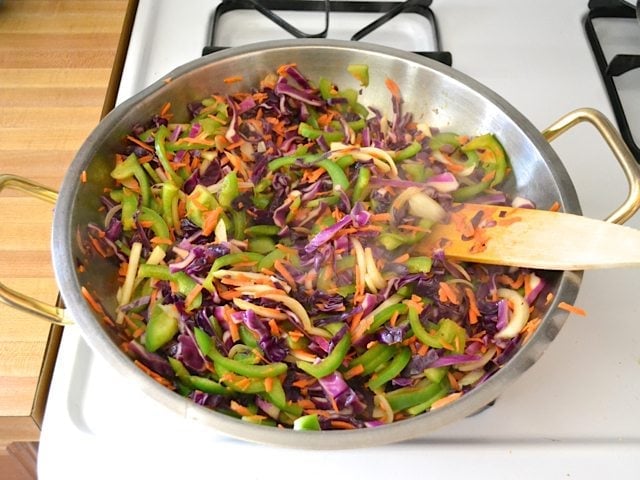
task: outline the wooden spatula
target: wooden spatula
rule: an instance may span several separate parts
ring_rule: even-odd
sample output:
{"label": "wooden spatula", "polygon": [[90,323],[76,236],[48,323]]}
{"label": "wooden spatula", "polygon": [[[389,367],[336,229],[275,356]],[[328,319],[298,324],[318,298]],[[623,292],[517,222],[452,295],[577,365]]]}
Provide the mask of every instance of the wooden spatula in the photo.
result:
{"label": "wooden spatula", "polygon": [[457,204],[448,222],[437,225],[418,248],[423,253],[430,253],[441,247],[449,258],[473,262],[554,270],[577,270],[640,266],[640,230],[588,218],[577,215],[522,208],[469,204]]}

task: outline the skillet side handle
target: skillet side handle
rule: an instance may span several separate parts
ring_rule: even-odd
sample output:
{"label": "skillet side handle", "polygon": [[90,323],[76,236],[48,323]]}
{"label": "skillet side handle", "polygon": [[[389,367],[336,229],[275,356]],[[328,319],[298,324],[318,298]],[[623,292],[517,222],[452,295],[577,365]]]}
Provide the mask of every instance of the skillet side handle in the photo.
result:
{"label": "skillet side handle", "polygon": [[[67,319],[65,314],[66,310],[57,306],[48,304],[23,294],[8,287],[0,282],[0,299],[11,306],[31,313],[43,318],[53,324],[60,325],[68,325],[73,323]],[[0,175],[0,192],[6,188],[17,190],[50,203],[55,204],[58,196],[57,192],[47,187],[27,179],[18,176],[10,175]]]}
{"label": "skillet side handle", "polygon": [[612,223],[622,224],[632,217],[640,207],[640,167],[629,149],[614,126],[605,115],[597,110],[589,108],[581,108],[568,113],[546,129],[541,132],[545,139],[550,142],[577,124],[585,121],[590,123],[596,128],[611,150],[622,168],[628,183],[629,192],[624,203],[608,216],[605,220]]}

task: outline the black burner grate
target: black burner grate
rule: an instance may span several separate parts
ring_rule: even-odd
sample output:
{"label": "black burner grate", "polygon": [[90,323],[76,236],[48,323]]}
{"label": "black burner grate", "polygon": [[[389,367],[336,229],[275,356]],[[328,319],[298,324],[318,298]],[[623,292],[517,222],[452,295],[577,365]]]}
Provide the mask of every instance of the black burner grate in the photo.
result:
{"label": "black burner grate", "polygon": [[[229,12],[239,10],[256,10],[294,37],[299,38],[327,38],[331,12],[368,13],[381,14],[378,18],[352,35],[351,40],[357,42],[400,14],[405,13],[412,13],[420,15],[429,21],[432,26],[434,51],[416,51],[415,53],[434,59],[451,67],[452,61],[451,53],[442,50],[436,17],[430,7],[433,0],[411,0],[399,2],[321,0],[223,0],[218,6],[214,12],[209,43],[203,50],[203,56],[228,47],[216,45],[216,33],[222,16]],[[317,33],[307,33],[301,31],[278,15],[277,11],[325,12],[324,19],[324,28]]]}
{"label": "black burner grate", "polygon": [[621,134],[638,162],[640,162],[640,149],[633,136],[622,101],[615,83],[615,78],[625,74],[640,67],[640,55],[623,53],[616,54],[608,61],[594,25],[594,20],[602,18],[636,19],[636,9],[628,3],[620,0],[590,0],[589,5],[589,11],[584,20],[584,26],[586,34],[594,54],[595,59],[602,76]]}

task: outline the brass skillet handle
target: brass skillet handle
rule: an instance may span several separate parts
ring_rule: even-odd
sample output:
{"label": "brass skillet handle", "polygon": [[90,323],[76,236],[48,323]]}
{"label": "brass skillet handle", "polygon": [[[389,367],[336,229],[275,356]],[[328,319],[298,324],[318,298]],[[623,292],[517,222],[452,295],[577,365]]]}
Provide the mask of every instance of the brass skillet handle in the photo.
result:
{"label": "brass skillet handle", "polygon": [[[73,323],[67,319],[65,314],[66,310],[57,306],[48,304],[23,294],[8,287],[0,282],[0,299],[12,306],[44,318],[51,323],[58,325],[68,325]],[[45,201],[55,204],[58,196],[57,192],[45,186],[24,178],[12,175],[0,175],[0,192],[6,188],[18,190]]]}
{"label": "brass skillet handle", "polygon": [[622,168],[628,183],[629,192],[623,204],[608,216],[605,220],[612,223],[622,224],[632,217],[640,207],[640,168],[633,155],[619,134],[617,130],[604,114],[594,109],[588,108],[581,108],[568,113],[546,129],[541,132],[547,141],[551,141],[577,124],[585,121],[591,123],[598,131],[612,151]]}

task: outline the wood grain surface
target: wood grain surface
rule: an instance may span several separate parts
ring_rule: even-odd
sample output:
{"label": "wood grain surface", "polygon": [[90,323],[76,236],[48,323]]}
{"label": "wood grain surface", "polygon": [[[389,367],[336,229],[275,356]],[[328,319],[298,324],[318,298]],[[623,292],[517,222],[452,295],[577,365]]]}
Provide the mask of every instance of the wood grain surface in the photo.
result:
{"label": "wood grain surface", "polygon": [[[0,5],[0,173],[20,175],[57,189],[77,149],[99,121],[127,7],[127,0],[5,0]],[[58,291],[54,280],[50,257],[52,206],[14,191],[4,191],[0,197],[0,281],[19,291],[48,302],[55,303]],[[30,416],[49,328],[44,321],[0,303],[0,447],[16,440],[35,440],[33,429],[22,430],[18,419]]]}

